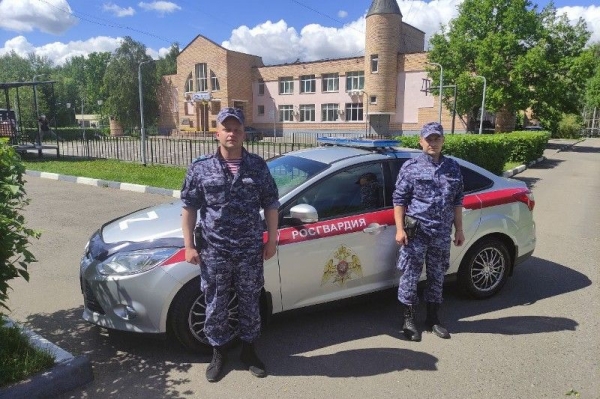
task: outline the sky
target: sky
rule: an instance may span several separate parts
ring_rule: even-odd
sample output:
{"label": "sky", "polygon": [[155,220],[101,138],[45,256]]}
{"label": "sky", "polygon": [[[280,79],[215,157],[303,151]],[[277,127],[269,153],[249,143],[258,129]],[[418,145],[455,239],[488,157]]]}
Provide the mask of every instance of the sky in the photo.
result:
{"label": "sky", "polygon": [[[42,57],[47,57],[57,65],[61,65],[71,57],[85,55],[93,52],[112,51],[118,48],[123,37],[129,36],[146,46],[148,54],[155,59],[166,54],[172,43],[178,43],[181,50],[197,36],[201,35],[229,49],[260,56],[266,65],[280,64],[297,60],[308,61],[331,58],[353,57],[364,55],[365,16],[371,0],[185,0],[0,0],[0,55],[13,51],[24,57],[33,52]],[[425,32],[426,40],[457,15],[457,8],[464,0],[436,0],[432,1],[398,0],[403,21]],[[580,17],[584,18],[592,35],[590,42],[600,42],[600,3],[596,0],[555,0],[554,4],[560,14],[566,13],[570,21],[575,21]],[[529,0],[541,9],[550,2],[545,0]]]}

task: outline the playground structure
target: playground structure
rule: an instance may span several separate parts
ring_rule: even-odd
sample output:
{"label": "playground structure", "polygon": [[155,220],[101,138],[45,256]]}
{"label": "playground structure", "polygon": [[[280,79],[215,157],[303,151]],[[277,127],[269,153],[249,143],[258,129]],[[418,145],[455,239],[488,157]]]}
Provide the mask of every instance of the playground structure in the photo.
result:
{"label": "playground structure", "polygon": [[[59,157],[59,152],[58,141],[54,144],[48,144],[44,142],[39,124],[37,130],[36,134],[32,137],[25,132],[22,118],[20,92],[24,88],[32,88],[33,93],[36,123],[40,116],[37,95],[37,87],[40,85],[51,85],[52,94],[51,98],[54,99],[54,85],[55,81],[33,81],[15,82],[8,82],[0,83],[0,87],[4,94],[4,102],[0,97],[0,103],[2,106],[0,109],[0,138],[7,138],[10,144],[14,147],[17,152],[24,153],[31,151],[38,151],[38,156],[42,157],[42,150],[47,149],[55,149]],[[55,120],[54,115],[50,115],[50,120]]]}

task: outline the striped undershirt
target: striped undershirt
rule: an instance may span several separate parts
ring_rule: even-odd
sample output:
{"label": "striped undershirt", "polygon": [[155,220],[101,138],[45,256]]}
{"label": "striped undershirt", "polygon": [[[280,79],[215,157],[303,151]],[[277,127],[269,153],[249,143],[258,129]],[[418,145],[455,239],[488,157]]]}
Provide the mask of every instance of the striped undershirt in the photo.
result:
{"label": "striped undershirt", "polygon": [[225,162],[230,172],[235,176],[237,173],[239,169],[242,159],[240,158],[238,159],[226,159]]}

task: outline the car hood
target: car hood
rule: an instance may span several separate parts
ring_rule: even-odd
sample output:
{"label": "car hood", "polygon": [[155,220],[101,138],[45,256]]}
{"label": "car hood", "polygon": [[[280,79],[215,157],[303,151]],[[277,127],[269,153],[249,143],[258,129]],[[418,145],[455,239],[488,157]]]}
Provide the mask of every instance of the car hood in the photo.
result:
{"label": "car hood", "polygon": [[175,201],[175,202],[154,206],[139,210],[106,223],[101,229],[102,240],[108,244],[126,241],[133,242],[138,242],[154,240],[165,238],[182,238],[181,219],[182,201]]}

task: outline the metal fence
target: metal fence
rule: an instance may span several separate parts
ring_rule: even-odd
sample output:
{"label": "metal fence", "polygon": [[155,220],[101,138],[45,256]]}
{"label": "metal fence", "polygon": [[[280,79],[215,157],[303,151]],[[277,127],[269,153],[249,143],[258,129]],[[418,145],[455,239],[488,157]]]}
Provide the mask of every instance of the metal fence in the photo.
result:
{"label": "metal fence", "polygon": [[[62,135],[46,136],[41,143],[44,147],[44,153],[48,153],[48,147],[58,148],[58,155],[63,156],[94,159],[114,159],[123,161],[143,163],[145,157],[145,164],[156,164],[178,166],[187,166],[198,156],[215,153],[219,144],[213,134],[198,135],[190,138],[176,138],[165,136],[150,136],[146,137],[145,155],[142,150],[142,142],[139,137],[125,136],[106,136],[89,131],[85,136],[69,137]],[[317,132],[290,132],[277,137],[266,137],[262,140],[253,142],[249,141],[245,143],[245,147],[248,151],[260,155],[264,160],[295,150],[317,146],[317,138],[322,137],[338,137],[357,138],[365,136],[357,132],[339,133]],[[367,138],[372,139],[384,137],[372,135]]]}

